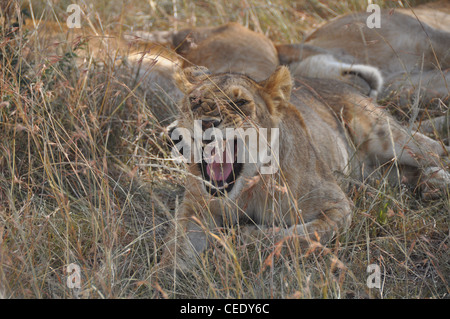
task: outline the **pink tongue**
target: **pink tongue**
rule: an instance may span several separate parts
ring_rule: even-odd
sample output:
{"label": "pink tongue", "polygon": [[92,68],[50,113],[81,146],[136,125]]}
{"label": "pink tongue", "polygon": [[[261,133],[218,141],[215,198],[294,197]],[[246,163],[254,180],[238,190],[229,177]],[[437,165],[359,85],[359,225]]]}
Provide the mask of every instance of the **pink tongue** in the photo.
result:
{"label": "pink tongue", "polygon": [[232,172],[233,164],[230,159],[230,155],[227,155],[227,153],[225,150],[222,157],[222,163],[216,163],[215,161],[211,163],[207,164],[206,168],[208,176],[210,176],[211,180],[218,181],[224,181],[229,177]]}

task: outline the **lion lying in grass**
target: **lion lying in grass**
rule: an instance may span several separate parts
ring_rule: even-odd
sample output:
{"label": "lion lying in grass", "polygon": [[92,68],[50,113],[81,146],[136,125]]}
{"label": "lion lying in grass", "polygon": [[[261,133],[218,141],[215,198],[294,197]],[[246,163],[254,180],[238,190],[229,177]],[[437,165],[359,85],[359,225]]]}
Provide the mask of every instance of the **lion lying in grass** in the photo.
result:
{"label": "lion lying in grass", "polygon": [[[127,39],[134,39],[169,45],[181,56],[181,68],[197,65],[206,66],[212,73],[231,72],[237,72],[246,74],[256,80],[267,79],[280,63],[280,50],[267,38],[261,34],[250,30],[237,23],[229,23],[216,27],[209,27],[185,29],[180,31],[157,31],[149,33],[143,32],[136,32]],[[332,78],[346,81],[350,80],[360,88],[366,94],[376,96],[381,89],[383,80],[379,71],[375,68],[368,65],[341,63],[335,61],[333,57],[327,56],[324,60],[314,65],[310,70],[298,75],[323,78]],[[281,51],[285,54],[282,58],[287,61],[287,54],[292,54],[289,63],[295,64],[298,53],[294,49]],[[308,47],[309,54],[318,54],[323,51],[319,48]]]}
{"label": "lion lying in grass", "polygon": [[[207,162],[204,156],[200,162],[190,161],[185,198],[177,213],[174,230],[167,236],[161,266],[181,270],[189,270],[197,255],[206,248],[216,229],[226,224],[238,223],[242,219],[250,220],[254,225],[252,234],[265,233],[266,228],[276,229],[276,239],[295,238],[304,243],[314,240],[326,241],[350,224],[352,205],[342,189],[346,185],[340,175],[363,180],[381,171],[397,182],[407,183],[422,189],[424,196],[434,196],[438,190],[445,191],[450,183],[450,176],[442,163],[449,148],[419,133],[411,133],[375,104],[372,97],[383,92],[383,79],[378,69],[366,64],[356,64],[358,58],[340,50],[334,52],[323,47],[308,45],[275,46],[270,40],[235,23],[218,27],[186,29],[178,32],[166,31],[134,34],[153,42],[169,43],[181,57],[181,68],[186,70],[179,78],[178,85],[185,97],[182,102],[179,119],[175,126],[187,129],[192,138],[195,121],[201,121],[202,131],[214,128],[222,130],[231,129],[279,129],[279,155],[278,170],[270,175],[261,173],[263,162],[241,163],[221,150],[216,151],[229,162]],[[428,52],[429,43],[419,36],[417,41],[409,43],[418,55]],[[447,63],[446,48],[431,41],[443,66]],[[405,60],[408,72],[413,77],[418,66],[412,58]],[[399,13],[398,17],[408,29],[417,21]],[[428,69],[434,63],[431,56],[425,54],[424,63]],[[429,35],[438,34],[447,37],[445,33],[424,27]],[[191,69],[189,65],[204,65],[210,71]],[[390,41],[394,42],[399,38],[389,38],[390,28],[382,30]],[[293,71],[292,78],[287,68],[279,67],[280,63],[289,65]],[[237,149],[237,142],[226,141],[231,149]],[[339,41],[345,45],[346,36],[343,32]],[[202,151],[208,146],[207,139],[203,142]],[[397,27],[406,32],[401,22]],[[385,75],[390,70],[380,68]],[[389,55],[385,46],[380,48]],[[392,76],[400,71],[394,69]],[[259,138],[256,149],[261,146]]]}
{"label": "lion lying in grass", "polygon": [[292,74],[306,77],[327,78],[356,81],[362,92],[374,97],[380,93],[381,98],[396,98],[397,103],[404,105],[419,97],[425,104],[436,98],[446,99],[450,95],[448,70],[450,66],[450,32],[428,26],[423,20],[435,25],[444,20],[445,13],[435,16],[436,9],[418,9],[413,11],[417,18],[408,10],[398,11],[381,11],[380,28],[370,28],[365,24],[370,13],[349,14],[332,20],[311,33],[301,44],[274,44],[264,36],[235,23],[230,23],[217,27],[192,28],[176,31],[136,32],[132,38],[171,46],[182,58],[182,67],[193,65],[203,65],[214,73],[225,72],[239,72],[247,74],[257,80],[266,79],[280,63],[289,66]]}
{"label": "lion lying in grass", "polygon": [[[448,129],[450,121],[439,110],[447,103],[450,95],[448,69],[450,69],[450,33],[445,31],[445,24],[449,25],[450,15],[435,8],[420,7],[413,10],[381,11],[381,29],[371,29],[366,26],[366,20],[370,13],[350,14],[333,20],[313,32],[300,44],[281,44],[275,45],[263,35],[249,30],[236,23],[230,23],[217,27],[192,28],[178,31],[137,32],[130,38],[168,45],[176,50],[181,59],[180,66],[184,68],[193,65],[206,66],[212,73],[227,72],[245,73],[256,80],[266,79],[279,64],[288,65],[293,76],[336,79],[350,83],[366,95],[384,100],[389,100],[402,108],[404,112],[409,113],[412,103],[416,109],[421,105],[433,106],[427,109],[426,120],[422,119],[416,126],[424,133],[445,133]],[[412,111],[413,122],[418,120],[419,111]],[[165,87],[165,91],[177,92],[176,86]],[[434,28],[443,24],[443,29]],[[428,26],[425,22],[429,23],[435,27]]]}
{"label": "lion lying in grass", "polygon": [[[195,134],[195,123],[199,120],[202,134],[213,128],[223,132],[229,129],[255,129],[259,138],[264,128],[269,135],[252,145],[241,136],[227,137],[225,150],[213,146],[212,155],[223,154],[222,160],[209,158],[205,150],[215,142],[222,144],[222,137],[201,137],[201,160],[191,158],[184,199],[176,215],[176,225],[166,239],[166,248],[162,257],[161,266],[181,270],[189,270],[197,255],[203,251],[214,236],[214,230],[226,224],[238,223],[242,219],[247,219],[256,225],[256,234],[268,227],[278,227],[277,238],[295,238],[305,244],[311,240],[325,242],[351,222],[352,204],[335,177],[341,175],[363,179],[377,171],[381,166],[394,175],[400,174],[403,182],[420,185],[426,193],[434,189],[445,190],[450,183],[450,175],[442,166],[441,159],[449,149],[420,133],[410,134],[370,99],[341,81],[297,78],[294,85],[287,67],[278,67],[267,80],[256,81],[245,75],[234,73],[211,74],[204,69],[187,68],[178,78],[178,85],[185,95],[177,127],[185,129],[182,139],[187,144]],[[276,169],[262,174],[264,153],[267,149],[274,150],[273,135],[276,130],[279,134]],[[258,148],[257,162],[239,161],[236,151],[242,139],[246,149],[254,147]]]}
{"label": "lion lying in grass", "polygon": [[[325,57],[330,61],[334,60],[351,64],[366,64],[376,67],[381,71],[385,84],[380,96],[382,99],[395,98],[397,104],[406,105],[418,98],[424,103],[428,103],[437,98],[446,99],[450,94],[450,77],[448,73],[450,66],[450,28],[445,31],[431,27],[412,16],[396,11],[382,11],[380,18],[380,28],[369,28],[365,22],[371,13],[361,13],[351,14],[330,21],[307,36],[303,45],[278,45],[277,49],[282,62],[290,64],[293,74],[307,75],[304,70],[310,68],[318,68]],[[325,52],[314,54],[308,54],[307,49],[311,47],[320,48]],[[423,20],[427,16],[421,16]]]}
{"label": "lion lying in grass", "polygon": [[[194,120],[202,121],[205,128],[255,128],[257,133],[262,129],[279,129],[279,155],[274,173],[262,174],[263,162],[259,159],[254,163],[239,163],[232,157],[225,163],[203,161],[189,165],[188,190],[177,214],[176,227],[166,240],[167,245],[160,265],[185,270],[189,269],[196,255],[206,248],[209,238],[214,236],[214,229],[228,223],[236,223],[242,218],[251,219],[259,233],[267,227],[278,227],[277,236],[281,238],[294,237],[305,243],[314,240],[326,241],[350,224],[352,206],[337,178],[342,175],[363,179],[373,174],[382,165],[394,175],[400,175],[402,181],[415,185],[419,184],[427,196],[438,190],[445,190],[450,182],[450,177],[441,163],[442,157],[449,151],[439,143],[419,133],[410,134],[375,104],[369,96],[375,96],[382,89],[382,79],[378,70],[368,65],[343,62],[323,48],[311,47],[311,56],[324,58],[314,65],[322,67],[321,73],[312,66],[294,74],[295,84],[292,89],[292,79],[287,67],[279,67],[281,54],[280,46],[276,47],[267,39],[236,24],[230,24],[220,27],[154,34],[155,40],[169,39],[185,58],[182,69],[193,63],[207,66],[213,74],[187,69],[177,82],[184,96],[178,127],[193,130]],[[306,79],[301,76],[307,70],[306,75],[331,79]],[[335,79],[350,81],[357,89]],[[149,67],[155,67],[150,60]]]}

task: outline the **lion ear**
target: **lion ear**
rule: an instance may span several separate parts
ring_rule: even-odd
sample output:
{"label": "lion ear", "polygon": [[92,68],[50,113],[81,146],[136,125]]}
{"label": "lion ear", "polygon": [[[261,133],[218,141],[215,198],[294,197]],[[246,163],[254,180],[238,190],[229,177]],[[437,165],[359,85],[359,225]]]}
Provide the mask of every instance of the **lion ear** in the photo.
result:
{"label": "lion ear", "polygon": [[196,66],[194,67],[189,67],[185,69],[181,70],[175,74],[175,79],[177,87],[184,93],[190,92],[195,85],[200,82],[206,79],[211,73],[206,67],[200,66]]}
{"label": "lion ear", "polygon": [[270,95],[273,102],[277,106],[289,101],[291,93],[292,87],[292,79],[289,70],[286,66],[279,66],[269,78],[260,83],[264,88],[265,91]]}

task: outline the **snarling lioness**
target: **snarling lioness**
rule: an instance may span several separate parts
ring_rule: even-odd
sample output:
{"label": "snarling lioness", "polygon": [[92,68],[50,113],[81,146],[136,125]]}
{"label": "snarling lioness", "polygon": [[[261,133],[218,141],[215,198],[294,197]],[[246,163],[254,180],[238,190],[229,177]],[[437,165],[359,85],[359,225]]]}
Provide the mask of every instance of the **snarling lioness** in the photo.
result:
{"label": "snarling lioness", "polygon": [[[192,133],[183,137],[185,143],[194,136],[195,124],[199,122],[203,131],[213,128],[218,130],[255,128],[258,135],[265,129],[268,135],[263,139],[257,139],[257,148],[261,148],[266,140],[273,147],[272,133],[278,131],[278,154],[277,169],[267,174],[262,173],[262,160],[239,162],[236,156],[227,156],[227,149],[208,154],[223,154],[227,160],[221,161],[211,160],[203,151],[201,161],[191,160],[188,166],[189,174],[186,183],[186,194],[176,215],[175,227],[166,239],[166,246],[161,262],[162,267],[174,267],[179,270],[188,270],[199,253],[205,250],[216,229],[222,225],[237,223],[242,217],[256,224],[256,231],[263,231],[267,227],[279,228],[277,236],[292,237],[306,244],[311,240],[327,241],[335,234],[348,226],[351,220],[352,205],[342,188],[346,184],[338,177],[348,175],[361,179],[373,174],[381,164],[396,175],[402,175],[402,182],[419,183],[428,192],[431,187],[446,189],[450,183],[450,174],[442,167],[442,158],[449,151],[445,146],[419,133],[410,134],[370,99],[348,85],[339,81],[297,78],[294,86],[289,70],[280,65],[269,78],[258,82],[245,75],[233,73],[209,74],[202,69],[186,69],[178,78],[178,85],[185,95],[182,101],[182,112],[177,125]],[[214,138],[203,137],[201,148],[206,149]],[[236,138],[226,143],[236,150]],[[248,148],[255,147],[244,140]]]}

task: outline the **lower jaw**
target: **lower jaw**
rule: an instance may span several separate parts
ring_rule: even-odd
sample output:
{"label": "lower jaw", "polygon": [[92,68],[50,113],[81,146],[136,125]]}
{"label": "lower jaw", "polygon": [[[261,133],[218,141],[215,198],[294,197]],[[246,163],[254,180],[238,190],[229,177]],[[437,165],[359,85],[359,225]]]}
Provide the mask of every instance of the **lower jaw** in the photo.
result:
{"label": "lower jaw", "polygon": [[216,197],[220,196],[224,196],[232,190],[235,182],[234,181],[232,185],[231,183],[228,187],[219,188],[213,187],[205,184],[205,187],[208,193]]}

